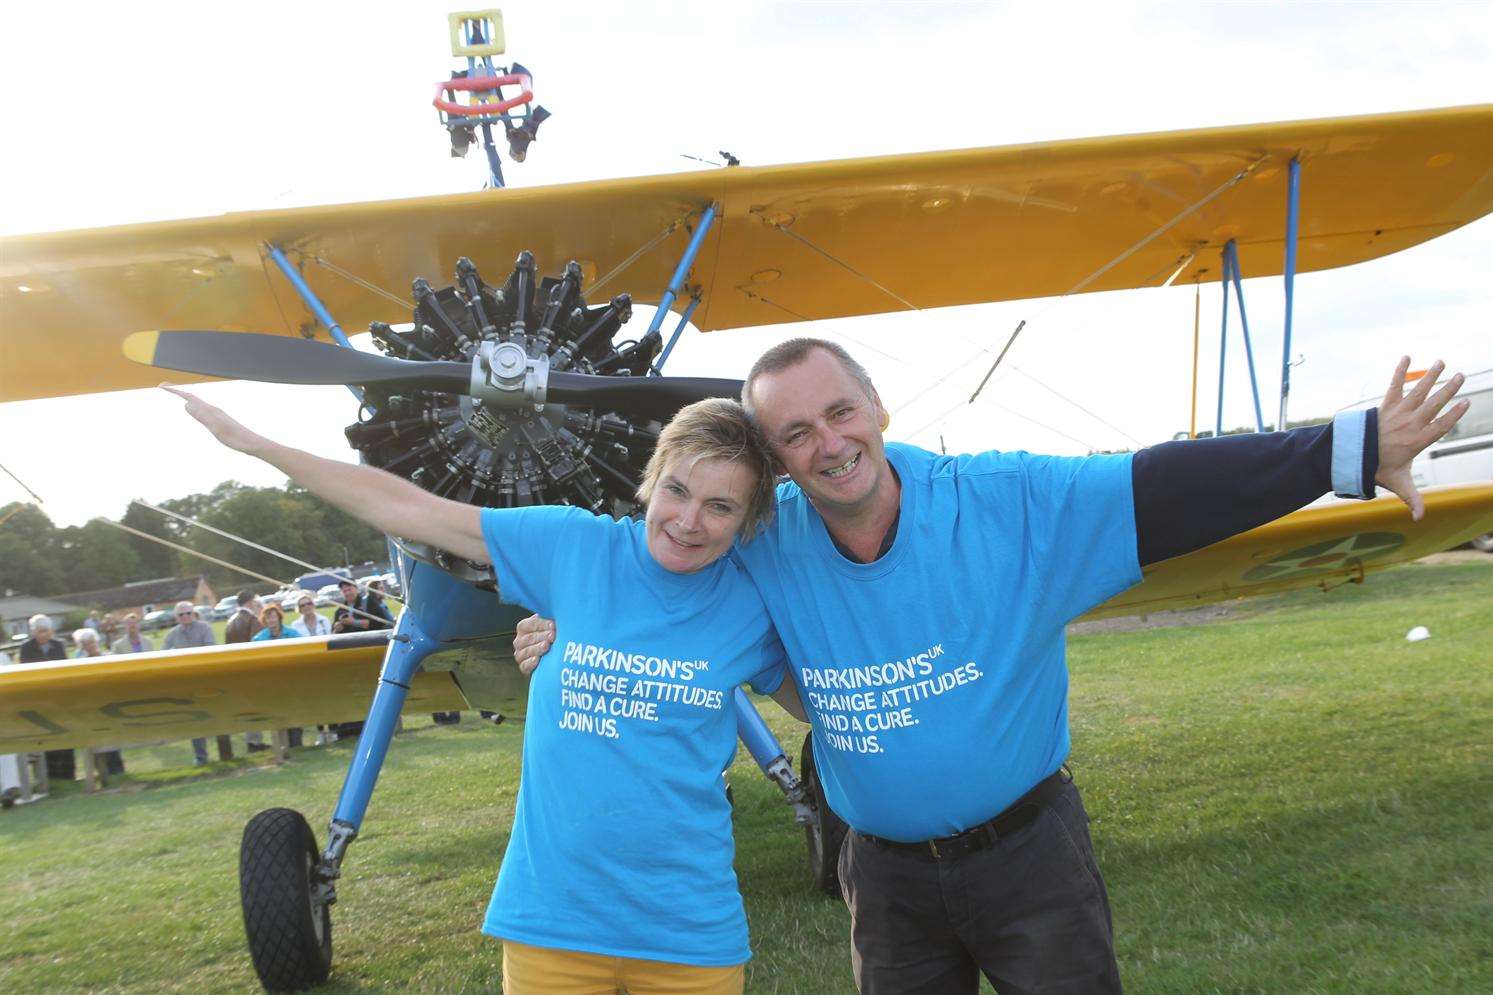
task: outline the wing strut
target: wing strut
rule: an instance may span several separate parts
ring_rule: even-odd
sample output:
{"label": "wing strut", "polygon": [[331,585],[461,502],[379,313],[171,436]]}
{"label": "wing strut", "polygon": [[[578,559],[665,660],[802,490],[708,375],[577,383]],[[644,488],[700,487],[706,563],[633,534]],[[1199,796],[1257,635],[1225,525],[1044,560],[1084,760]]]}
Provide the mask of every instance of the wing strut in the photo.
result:
{"label": "wing strut", "polygon": [[1298,156],[1292,158],[1289,164],[1284,270],[1283,274],[1285,301],[1280,406],[1277,427],[1283,431],[1287,426],[1287,406],[1289,391],[1294,282],[1297,259],[1300,187],[1300,162]]}
{"label": "wing strut", "polygon": [[[716,218],[716,205],[713,203],[706,207],[696,228],[672,275],[670,282],[661,298],[644,338],[645,342],[650,337],[661,338],[659,330],[666,315],[682,290],[684,282]],[[697,293],[657,362],[649,370],[649,375],[656,376],[661,375],[663,366],[700,298]]]}
{"label": "wing strut", "polygon": [[[1290,356],[1299,223],[1300,180],[1300,156],[1293,156],[1288,165],[1286,218],[1283,274],[1285,302],[1279,414],[1275,430],[1286,431],[1291,362]],[[1223,293],[1220,350],[1220,367],[1215,434],[1223,434],[1223,407],[1226,341],[1228,321],[1229,286],[1231,281],[1238,306],[1246,353],[1246,363],[1250,377],[1257,431],[1265,431],[1241,281],[1242,275],[1236,242],[1231,238],[1222,249],[1221,288]],[[1196,437],[1194,412],[1192,437]]]}
{"label": "wing strut", "polygon": [[[282,250],[276,245],[267,243],[266,248],[272,260],[286,277],[306,305],[327,330],[335,342],[340,346],[352,348],[351,343],[339,324],[309,286],[300,273],[289,261]],[[348,388],[361,403],[364,393],[359,387],[349,384]]]}

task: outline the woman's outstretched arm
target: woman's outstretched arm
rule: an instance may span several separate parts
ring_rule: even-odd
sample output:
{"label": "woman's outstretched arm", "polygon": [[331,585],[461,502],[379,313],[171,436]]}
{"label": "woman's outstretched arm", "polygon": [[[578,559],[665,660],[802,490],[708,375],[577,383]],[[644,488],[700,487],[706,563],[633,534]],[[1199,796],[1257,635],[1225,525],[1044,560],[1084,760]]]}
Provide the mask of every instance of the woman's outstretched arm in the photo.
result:
{"label": "woman's outstretched arm", "polygon": [[331,460],[280,444],[249,430],[220,409],[179,388],[163,384],[162,388],[186,400],[186,411],[208,429],[223,445],[270,463],[312,493],[387,534],[428,544],[475,563],[487,563],[489,559],[481,528],[479,508],[438,497],[390,473],[372,467]]}

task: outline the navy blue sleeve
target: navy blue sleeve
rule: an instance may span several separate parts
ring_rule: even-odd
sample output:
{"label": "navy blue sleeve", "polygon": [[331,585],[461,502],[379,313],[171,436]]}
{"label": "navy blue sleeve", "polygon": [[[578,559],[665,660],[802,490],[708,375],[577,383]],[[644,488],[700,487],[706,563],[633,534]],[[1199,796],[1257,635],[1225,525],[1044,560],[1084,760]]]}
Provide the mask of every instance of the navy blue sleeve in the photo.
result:
{"label": "navy blue sleeve", "polygon": [[[1356,420],[1273,433],[1238,435],[1163,443],[1137,451],[1132,466],[1138,559],[1143,566],[1199,549],[1273,520],[1307,504],[1336,487],[1342,496],[1373,497],[1378,453],[1376,411],[1354,413]],[[1342,486],[1345,439],[1334,440],[1334,431],[1342,431],[1346,423],[1362,429],[1350,448],[1356,485],[1346,489]],[[1334,474],[1334,448],[1338,466]]]}

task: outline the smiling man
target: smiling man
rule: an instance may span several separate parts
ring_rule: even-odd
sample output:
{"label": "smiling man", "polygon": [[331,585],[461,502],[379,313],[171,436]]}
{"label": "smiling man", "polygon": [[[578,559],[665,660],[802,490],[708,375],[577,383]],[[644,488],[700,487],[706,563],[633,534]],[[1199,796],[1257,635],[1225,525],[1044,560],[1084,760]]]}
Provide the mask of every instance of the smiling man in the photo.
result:
{"label": "smiling man", "polygon": [[[1087,814],[1065,763],[1069,752],[1065,623],[1141,580],[1141,567],[1206,545],[1286,514],[1331,489],[1346,497],[1372,497],[1376,482],[1400,495],[1418,519],[1423,505],[1408,472],[1413,456],[1447,431],[1467,408],[1464,401],[1437,417],[1461,384],[1460,375],[1432,396],[1439,363],[1406,395],[1402,360],[1379,410],[1342,414],[1331,424],[1286,432],[1162,444],[1131,454],[1067,458],[996,452],[949,457],[881,439],[889,418],[865,370],[833,342],[796,338],[763,354],[748,376],[742,398],[792,482],[780,486],[774,526],[737,553],[761,592],[792,663],[791,672],[812,724],[815,761],[830,805],[850,826],[838,870],[852,918],[853,967],[862,993],[974,993],[982,972],[1001,994],[1119,992],[1108,895],[1090,844]],[[514,645],[520,663],[531,667],[548,644],[549,627],[528,619]]]}

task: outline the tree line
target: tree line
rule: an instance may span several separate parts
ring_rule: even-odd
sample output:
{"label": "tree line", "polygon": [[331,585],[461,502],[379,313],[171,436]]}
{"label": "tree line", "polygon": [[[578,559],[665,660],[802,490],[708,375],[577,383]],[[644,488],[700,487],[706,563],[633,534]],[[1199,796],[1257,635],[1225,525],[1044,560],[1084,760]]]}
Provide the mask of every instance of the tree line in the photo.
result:
{"label": "tree line", "polygon": [[[39,506],[12,504],[0,509],[0,594],[58,595],[113,587],[136,581],[205,574],[213,588],[226,592],[248,586],[256,589],[266,585],[239,573],[116,528],[102,517],[82,525],[58,528]],[[388,551],[382,534],[291,482],[282,488],[246,486],[230,479],[205,492],[155,503],[160,507],[318,566],[386,560]],[[275,556],[170,518],[132,502],[117,521],[124,525],[269,577],[289,579],[303,570]]]}

